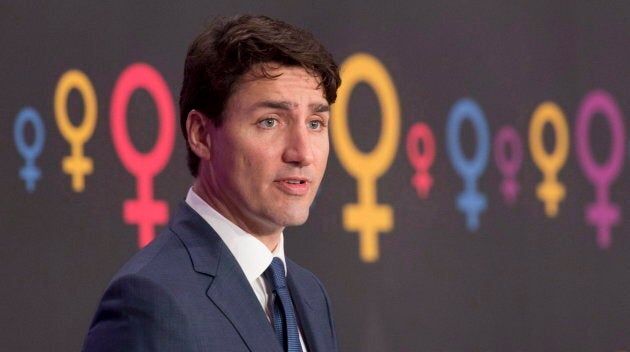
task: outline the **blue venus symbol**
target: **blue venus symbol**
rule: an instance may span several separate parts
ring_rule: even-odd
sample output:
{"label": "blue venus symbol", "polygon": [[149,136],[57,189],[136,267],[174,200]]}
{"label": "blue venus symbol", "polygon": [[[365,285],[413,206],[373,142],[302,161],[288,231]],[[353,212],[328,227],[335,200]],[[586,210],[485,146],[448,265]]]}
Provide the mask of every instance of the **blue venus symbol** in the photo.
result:
{"label": "blue venus symbol", "polygon": [[[41,170],[35,164],[35,160],[42,152],[45,139],[45,131],[43,122],[38,112],[34,109],[30,107],[26,107],[21,110],[18,115],[14,127],[14,138],[17,149],[20,154],[25,160],[25,165],[19,170],[19,176],[25,181],[28,192],[34,192],[36,185],[36,181],[41,178]],[[28,123],[32,124],[34,131],[34,141],[29,145],[25,140],[25,128]]]}
{"label": "blue venus symbol", "polygon": [[[479,192],[477,188],[477,181],[484,171],[487,165],[490,147],[489,127],[482,111],[478,105],[471,99],[464,98],[457,101],[451,110],[448,118],[446,131],[448,155],[453,166],[459,175],[463,178],[465,186],[464,190],[457,198],[457,208],[466,215],[466,226],[469,231],[475,231],[479,226],[480,222],[479,218],[481,213],[487,208],[487,201],[485,195]],[[460,135],[460,131],[465,120],[469,120],[474,128],[477,147],[473,158],[467,159],[462,150]]]}

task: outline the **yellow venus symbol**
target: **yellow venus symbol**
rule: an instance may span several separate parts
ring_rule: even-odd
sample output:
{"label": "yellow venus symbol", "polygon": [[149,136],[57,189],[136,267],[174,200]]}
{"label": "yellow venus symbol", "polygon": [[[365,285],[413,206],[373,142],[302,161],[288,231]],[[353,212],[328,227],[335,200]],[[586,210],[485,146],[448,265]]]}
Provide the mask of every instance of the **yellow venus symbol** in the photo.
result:
{"label": "yellow venus symbol", "polygon": [[[358,182],[358,203],[344,205],[343,210],[343,224],[345,231],[358,231],[360,238],[360,258],[366,262],[375,262],[379,257],[378,233],[389,232],[393,229],[393,210],[391,206],[377,203],[377,187],[376,182],[389,168],[395,156],[399,140],[400,126],[399,102],[394,85],[384,66],[375,58],[369,54],[357,53],[346,60],[340,68],[343,84],[339,89],[337,101],[332,108],[331,130],[335,150],[343,166]],[[376,146],[370,153],[364,153],[357,149],[348,128],[348,104],[353,89],[360,81],[368,84],[374,91],[379,101],[382,129]]]}
{"label": "yellow venus symbol", "polygon": [[[543,182],[539,183],[536,189],[536,195],[545,205],[545,212],[548,217],[556,217],[558,213],[558,205],[565,197],[566,191],[564,185],[558,181],[557,175],[565,163],[567,159],[569,148],[569,128],[565,117],[562,111],[558,105],[552,102],[543,102],[534,112],[530,123],[529,134],[529,144],[531,154],[535,163],[543,173]],[[546,123],[552,125],[555,135],[555,146],[553,151],[549,154],[545,149],[543,135],[543,130]]]}
{"label": "yellow venus symbol", "polygon": [[[82,192],[85,187],[85,175],[93,173],[93,163],[92,159],[84,156],[83,146],[91,137],[95,129],[97,118],[97,103],[94,89],[89,79],[85,74],[78,70],[69,70],[60,78],[55,92],[54,101],[54,108],[56,121],[59,129],[65,139],[70,143],[71,149],[71,155],[63,158],[62,163],[62,171],[72,176],[72,187],[75,192]],[[78,126],[74,126],[70,120],[67,109],[67,102],[69,94],[72,89],[76,89],[81,94],[84,104],[84,114],[82,123]]]}

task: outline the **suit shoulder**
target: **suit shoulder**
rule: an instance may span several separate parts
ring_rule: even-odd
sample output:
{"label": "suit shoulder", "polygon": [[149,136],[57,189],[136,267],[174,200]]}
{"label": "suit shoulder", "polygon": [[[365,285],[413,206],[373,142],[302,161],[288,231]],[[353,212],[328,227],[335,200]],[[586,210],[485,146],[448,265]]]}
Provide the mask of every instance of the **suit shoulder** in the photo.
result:
{"label": "suit shoulder", "polygon": [[115,278],[108,287],[97,310],[84,344],[83,351],[129,351],[152,350],[168,351],[173,350],[190,351],[195,349],[190,345],[194,342],[189,335],[190,328],[181,308],[172,294],[161,285],[144,276],[133,274],[127,274]]}
{"label": "suit shoulder", "polygon": [[[112,279],[112,283],[119,278],[129,275],[145,276],[150,278],[155,275],[162,274],[173,270],[172,263],[176,262],[181,263],[187,262],[188,253],[186,249],[182,244],[178,237],[169,230],[164,230],[156,239],[133,255],[120,269]],[[169,270],[161,270],[165,268]]]}
{"label": "suit shoulder", "polygon": [[328,301],[328,295],[325,288],[323,284],[320,280],[314,273],[307,269],[301,266],[290,259],[286,258],[287,265],[288,275],[294,277],[295,281],[300,282],[301,285],[310,285],[312,289],[318,289],[322,291]]}
{"label": "suit shoulder", "polygon": [[305,277],[309,277],[309,276],[318,281],[320,281],[319,280],[316,275],[309,270],[303,267],[292,260],[288,258],[284,258],[287,264],[287,270],[292,273],[296,275],[304,276]]}
{"label": "suit shoulder", "polygon": [[285,258],[286,263],[287,267],[287,271],[292,275],[303,278],[310,278],[319,281],[319,280],[314,273],[298,264],[292,260],[288,258]]}

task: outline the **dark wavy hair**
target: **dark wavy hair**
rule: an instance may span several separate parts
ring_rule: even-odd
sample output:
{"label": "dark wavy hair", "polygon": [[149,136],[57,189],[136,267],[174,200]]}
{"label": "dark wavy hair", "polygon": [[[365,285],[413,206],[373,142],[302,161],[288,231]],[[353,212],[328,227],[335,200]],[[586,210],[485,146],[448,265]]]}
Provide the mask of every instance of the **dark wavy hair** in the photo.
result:
{"label": "dark wavy hair", "polygon": [[[180,97],[180,124],[186,143],[188,139],[186,125],[187,114],[193,109],[200,111],[218,126],[222,124],[222,114],[228,100],[241,76],[249,72],[254,65],[265,63],[276,63],[287,66],[300,66],[317,78],[327,100],[330,105],[336,100],[337,89],[341,82],[338,68],[329,52],[314,37],[311,33],[281,21],[264,16],[243,15],[228,18],[222,17],[214,20],[197,36],[189,48],[185,62],[184,77]],[[188,166],[192,175],[196,177],[200,161],[187,144],[188,153]],[[275,78],[262,65],[255,74],[268,78]]]}

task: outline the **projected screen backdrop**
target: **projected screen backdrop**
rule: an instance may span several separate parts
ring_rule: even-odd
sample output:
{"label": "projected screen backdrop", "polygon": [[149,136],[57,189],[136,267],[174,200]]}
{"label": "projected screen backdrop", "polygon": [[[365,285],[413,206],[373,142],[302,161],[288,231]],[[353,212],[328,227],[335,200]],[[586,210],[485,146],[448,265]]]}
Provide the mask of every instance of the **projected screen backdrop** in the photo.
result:
{"label": "projected screen backdrop", "polygon": [[330,166],[306,225],[285,230],[287,255],[318,274],[331,294],[342,351],[618,351],[630,349],[630,137],[628,131],[630,108],[630,4],[625,2],[440,2],[320,1],[313,5],[290,2],[123,2],[105,4],[78,2],[44,3],[14,2],[0,4],[1,87],[0,122],[0,227],[2,351],[79,351],[98,301],[109,279],[129,257],[158,234],[193,182],[185,164],[185,147],[179,129],[177,104],[187,46],[206,21],[218,15],[249,13],[270,15],[308,29],[324,43],[341,66],[343,83],[332,112]]}

